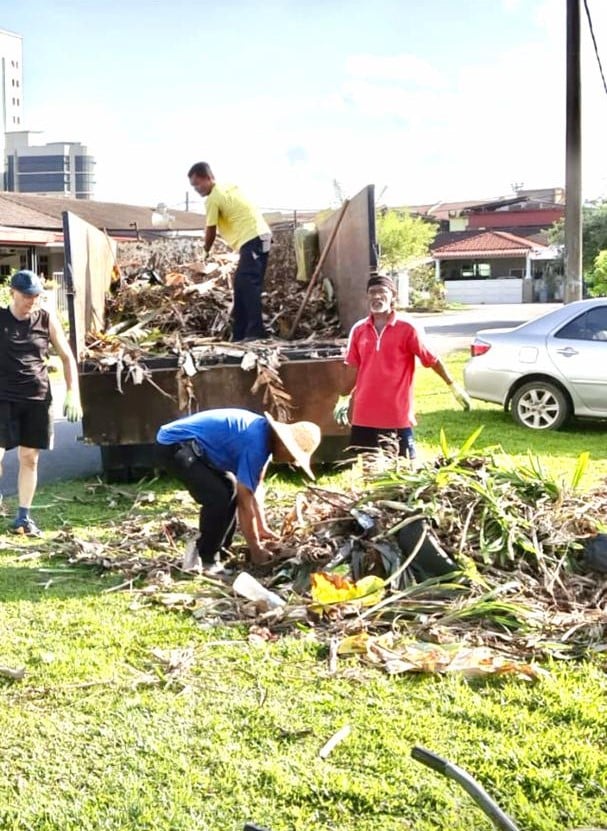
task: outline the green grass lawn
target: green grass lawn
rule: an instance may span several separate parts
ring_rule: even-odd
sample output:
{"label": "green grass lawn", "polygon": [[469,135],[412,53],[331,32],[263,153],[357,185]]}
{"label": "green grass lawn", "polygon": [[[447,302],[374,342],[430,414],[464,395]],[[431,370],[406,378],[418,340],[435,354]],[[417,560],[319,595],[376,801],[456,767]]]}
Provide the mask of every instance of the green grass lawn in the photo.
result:
{"label": "green grass lawn", "polygon": [[[530,452],[538,456],[547,472],[569,483],[578,455],[585,450],[590,453],[590,462],[582,486],[586,488],[597,487],[607,478],[607,422],[573,421],[560,431],[536,432],[516,425],[510,413],[506,413],[499,406],[474,400],[471,411],[465,412],[458,408],[446,386],[433,371],[419,368],[416,377],[416,407],[419,424],[415,431],[421,457],[430,458],[438,452],[439,431],[443,427],[450,444],[458,447],[475,430],[482,425],[484,430],[474,446],[479,451],[500,447],[506,460],[524,461]],[[449,356],[447,363],[455,378],[461,382],[463,368],[468,358],[468,352],[460,351]]]}
{"label": "green grass lawn", "polygon": [[[199,626],[191,615],[136,603],[129,592],[108,592],[122,577],[38,556],[39,543],[0,535],[0,666],[26,668],[23,681],[0,680],[0,829],[8,831],[194,831],[237,831],[247,819],[276,830],[393,831],[405,829],[467,831],[492,827],[463,790],[421,767],[408,756],[413,745],[422,744],[470,770],[526,831],[546,831],[578,826],[607,826],[607,680],[605,661],[548,663],[549,676],[534,685],[505,677],[471,682],[458,677],[388,676],[353,659],[340,661],[336,675],[329,675],[326,651],[306,625],[296,635],[269,642],[250,642],[244,626]],[[589,450],[592,461],[584,486],[597,486],[606,474],[603,432],[585,427],[540,436],[518,427],[498,409],[479,405],[469,414],[457,411],[441,381],[429,370],[418,371],[418,445],[427,457],[437,452],[440,427],[457,446],[480,424],[486,425],[477,449],[498,445],[520,459],[530,450],[540,455],[546,468],[569,479],[579,452]],[[130,515],[145,519],[169,509],[195,524],[196,507],[168,480],[143,485],[156,500],[133,502],[138,486],[88,487],[83,483],[58,483],[39,490],[35,515],[50,541],[65,524],[82,536],[104,540],[113,534],[113,525]],[[192,665],[174,681],[153,658],[152,649],[191,649]],[[323,761],[317,753],[328,738],[346,723],[352,734]],[[278,472],[270,480],[274,497],[294,492],[294,477]],[[337,487],[344,473],[323,475],[320,484]],[[457,376],[465,358],[456,355],[450,362]]]}

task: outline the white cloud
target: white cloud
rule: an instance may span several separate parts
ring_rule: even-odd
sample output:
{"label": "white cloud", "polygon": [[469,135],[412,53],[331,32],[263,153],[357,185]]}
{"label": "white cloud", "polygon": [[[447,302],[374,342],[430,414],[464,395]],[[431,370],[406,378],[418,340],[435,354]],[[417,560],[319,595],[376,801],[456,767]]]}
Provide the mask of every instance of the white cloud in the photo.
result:
{"label": "white cloud", "polygon": [[565,29],[565,24],[566,4],[560,0],[542,0],[533,10],[532,15],[532,19],[536,26],[537,26],[547,34],[554,36],[564,35]]}
{"label": "white cloud", "polygon": [[389,118],[394,119],[401,124],[421,119],[434,121],[441,111],[441,106],[445,93],[420,88],[412,90],[393,84],[377,84],[367,80],[348,80],[343,84],[342,94],[347,105],[357,116],[377,120],[378,132],[381,128],[382,119]]}
{"label": "white cloud", "polygon": [[[165,99],[150,122],[148,106],[131,97],[129,123],[121,123],[109,105],[73,108],[56,100],[36,113],[38,124],[59,126],[43,140],[70,139],[86,142],[97,158],[97,198],[137,202],[152,205],[162,200],[174,207],[184,206],[187,191],[191,203],[201,207],[201,200],[190,190],[186,174],[191,163],[203,159],[212,163],[218,178],[236,181],[263,207],[322,207],[334,201],[333,180],[338,180],[350,195],[369,183],[388,187],[385,198],[391,205],[472,197],[486,198],[506,193],[514,179],[530,186],[564,185],[565,21],[562,0],[542,0],[530,9],[529,32],[522,32],[519,42],[483,61],[466,55],[448,77],[428,59],[407,53],[390,55],[356,54],[344,60],[343,73],[317,94],[309,89],[286,94],[266,94],[184,110]],[[603,140],[607,130],[607,102],[586,30],[584,37],[584,171],[586,196],[604,192],[607,175]],[[600,48],[607,65],[607,4],[590,3]],[[519,0],[502,0],[507,10],[515,12]]]}
{"label": "white cloud", "polygon": [[348,75],[359,78],[380,81],[390,81],[411,82],[422,86],[439,88],[445,86],[445,79],[442,73],[428,61],[412,54],[383,55],[371,54],[359,54],[350,56],[347,60],[345,68]]}

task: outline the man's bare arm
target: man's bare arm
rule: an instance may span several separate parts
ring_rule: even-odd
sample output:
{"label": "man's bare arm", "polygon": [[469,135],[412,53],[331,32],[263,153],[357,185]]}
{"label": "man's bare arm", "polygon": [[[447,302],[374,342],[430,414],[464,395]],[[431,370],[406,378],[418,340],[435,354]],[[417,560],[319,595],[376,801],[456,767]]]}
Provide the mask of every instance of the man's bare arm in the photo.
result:
{"label": "man's bare arm", "polygon": [[447,385],[456,402],[465,410],[471,410],[471,402],[469,397],[465,390],[456,383],[440,359],[438,359],[432,368]]}
{"label": "man's bare arm", "polygon": [[217,230],[217,226],[207,226],[205,230],[205,242],[204,247],[206,252],[208,253],[212,247],[214,243],[216,236]]}
{"label": "man's bare arm", "polygon": [[268,527],[265,514],[265,488],[263,482],[261,482],[255,492],[254,507],[257,523],[258,532],[260,539],[278,539],[278,535],[275,533]]}
{"label": "man's bare arm", "polygon": [[453,384],[453,379],[452,377],[443,363],[440,358],[439,358],[431,367],[438,376],[449,386]]}
{"label": "man's bare arm", "polygon": [[78,375],[76,362],[66,337],[60,324],[55,317],[51,315],[49,321],[49,337],[52,344],[62,362],[66,386],[67,391],[72,391],[78,395]]}
{"label": "man's bare arm", "polygon": [[237,511],[240,530],[244,537],[249,549],[253,563],[261,563],[265,562],[270,558],[270,554],[265,550],[261,544],[261,540],[259,524],[259,507],[254,493],[247,487],[239,482],[237,485]]}

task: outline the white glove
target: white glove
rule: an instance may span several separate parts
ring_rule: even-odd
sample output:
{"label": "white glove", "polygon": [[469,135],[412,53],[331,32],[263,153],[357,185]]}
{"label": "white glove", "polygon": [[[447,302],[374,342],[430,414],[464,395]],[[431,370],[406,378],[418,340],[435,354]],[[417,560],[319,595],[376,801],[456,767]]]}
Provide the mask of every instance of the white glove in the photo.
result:
{"label": "white glove", "polygon": [[469,411],[471,408],[471,401],[464,389],[455,382],[453,382],[448,386],[455,400],[464,410]]}
{"label": "white glove", "polygon": [[349,426],[349,411],[351,400],[351,395],[343,395],[338,397],[336,404],[333,411],[333,418],[338,425],[345,427]]}
{"label": "white glove", "polygon": [[200,262],[204,264],[208,257],[210,252],[203,248],[203,249],[200,256]]}

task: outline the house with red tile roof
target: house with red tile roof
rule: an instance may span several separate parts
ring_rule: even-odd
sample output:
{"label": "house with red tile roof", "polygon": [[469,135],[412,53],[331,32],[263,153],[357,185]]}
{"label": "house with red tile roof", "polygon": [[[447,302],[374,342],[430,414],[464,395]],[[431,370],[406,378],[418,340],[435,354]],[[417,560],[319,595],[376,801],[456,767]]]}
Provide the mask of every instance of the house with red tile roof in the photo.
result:
{"label": "house with red tile roof", "polygon": [[[0,192],[0,281],[14,270],[28,267],[47,276],[63,270],[63,234],[62,215],[64,211],[70,211],[94,226],[107,231],[109,236],[120,239],[163,234],[153,223],[154,207],[149,207],[71,198],[66,196],[46,196],[35,194]],[[205,223],[204,216],[198,213],[181,211],[171,211],[170,230],[191,234],[201,233]]]}
{"label": "house with red tile roof", "polygon": [[558,281],[554,287],[552,296],[548,297],[548,284],[560,259],[560,252],[544,242],[502,230],[471,230],[439,235],[433,244],[431,250],[434,261],[436,278],[444,283],[447,300],[468,303],[516,303],[560,299]]}
{"label": "house with red tile roof", "polygon": [[439,223],[439,230],[432,246],[436,277],[445,283],[447,299],[469,303],[506,302],[510,303],[560,299],[562,288],[561,253],[549,244],[549,231],[554,223],[564,218],[565,206],[563,188],[547,188],[531,190],[517,189],[515,195],[489,200],[471,200],[412,206],[408,209],[425,219]]}
{"label": "house with red tile roof", "polygon": [[423,218],[438,222],[441,232],[496,228],[507,230],[517,229],[522,230],[533,226],[539,229],[548,229],[555,222],[563,218],[565,209],[563,188],[551,188],[538,190],[518,190],[515,196],[486,200],[469,200],[409,206],[406,210]]}

